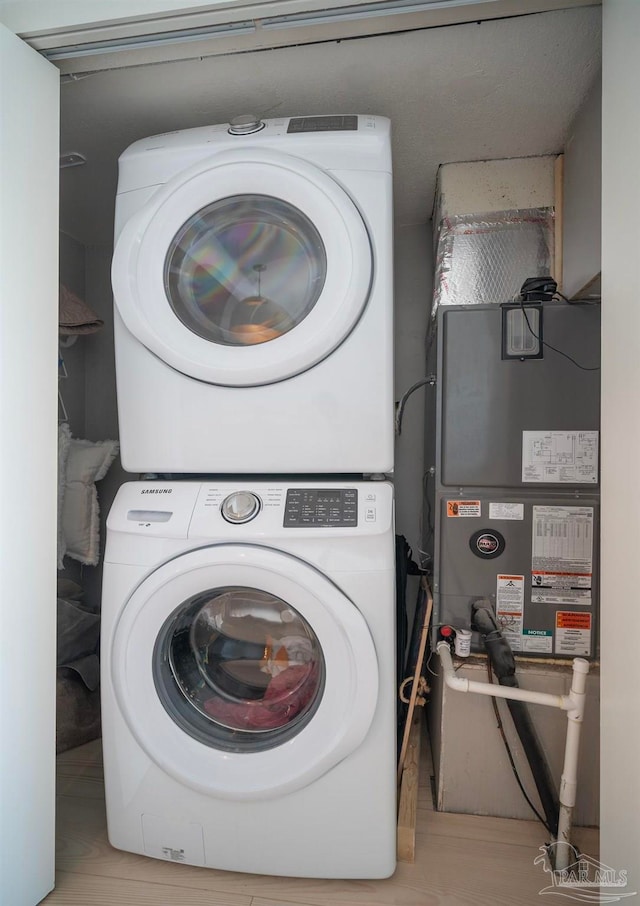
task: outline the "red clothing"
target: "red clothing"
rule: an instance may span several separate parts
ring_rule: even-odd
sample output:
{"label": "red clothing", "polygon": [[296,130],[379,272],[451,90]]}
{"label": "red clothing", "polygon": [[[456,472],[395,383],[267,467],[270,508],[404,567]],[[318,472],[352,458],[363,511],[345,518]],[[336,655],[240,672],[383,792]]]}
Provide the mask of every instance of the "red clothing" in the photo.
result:
{"label": "red clothing", "polygon": [[270,681],[262,700],[250,700],[231,702],[218,698],[211,698],[204,705],[206,712],[213,718],[228,726],[240,729],[276,729],[290,723],[311,701],[317,689],[317,667],[314,663],[288,667]]}

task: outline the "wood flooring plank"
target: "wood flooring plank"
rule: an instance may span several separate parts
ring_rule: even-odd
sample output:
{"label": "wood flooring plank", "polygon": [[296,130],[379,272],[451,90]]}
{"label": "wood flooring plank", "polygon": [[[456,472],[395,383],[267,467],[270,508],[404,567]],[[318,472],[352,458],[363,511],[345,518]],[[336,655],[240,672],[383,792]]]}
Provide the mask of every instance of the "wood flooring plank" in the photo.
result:
{"label": "wood flooring plank", "polygon": [[309,906],[309,902],[295,901],[291,899],[284,899],[280,897],[271,898],[255,897],[251,901],[251,906]]}
{"label": "wood flooring plank", "polygon": [[[415,864],[400,863],[393,878],[381,881],[298,879],[260,876],[184,866],[114,850],[107,842],[103,803],[63,796],[60,812],[58,864],[60,871],[81,874],[87,877],[166,885],[188,891],[207,891],[212,894],[239,895],[256,901],[261,906],[261,900],[297,906],[531,906],[539,902],[538,893],[546,884],[542,870],[533,864],[543,839],[530,822],[506,821],[502,840],[461,837],[452,833],[440,835],[432,827],[417,836]],[[473,816],[454,816],[460,828]],[[519,843],[512,842],[516,828],[520,830]],[[434,820],[442,813],[433,813]]]}
{"label": "wood flooring plank", "polygon": [[103,785],[103,770],[102,765],[89,763],[74,764],[68,763],[67,764],[59,765],[56,773],[59,778],[71,779],[79,777],[86,777],[97,781]]}
{"label": "wood flooring plank", "polygon": [[43,906],[105,906],[250,906],[251,898],[243,896],[213,893],[209,891],[187,890],[178,886],[159,885],[151,882],[125,881],[119,879],[107,878],[61,872],[56,872],[56,888],[42,902]]}
{"label": "wood flooring plank", "polygon": [[56,778],[56,792],[58,796],[90,797],[104,800],[104,785],[102,767],[95,765],[64,765],[58,767]]}
{"label": "wood flooring plank", "polygon": [[101,779],[96,779],[89,777],[80,777],[72,778],[59,775],[56,782],[56,793],[58,797],[63,796],[70,796],[78,798],[93,798],[99,800],[104,800],[104,787]]}
{"label": "wood flooring plank", "polygon": [[296,902],[291,900],[284,900],[280,898],[276,899],[267,899],[260,897],[254,897],[251,901],[251,906],[308,906],[308,904],[304,904],[300,902]]}
{"label": "wood flooring plank", "polygon": [[58,766],[72,764],[93,764],[102,765],[102,748],[101,739],[96,739],[57,755],[57,762]]}
{"label": "wood flooring plank", "polygon": [[63,753],[57,756],[56,787],[57,796],[69,796],[86,797],[99,799],[104,797],[103,769],[101,739],[97,739]]}
{"label": "wood flooring plank", "polygon": [[[513,819],[433,811],[425,819],[419,813],[417,823],[417,834],[433,833],[443,836],[449,836],[462,841],[490,840],[528,846],[533,844],[538,840],[545,843],[550,837],[545,828],[536,820]],[[575,827],[573,831],[577,844],[586,850],[590,847],[598,850],[599,832],[597,828],[589,828]]]}
{"label": "wood flooring plank", "polygon": [[424,900],[420,890],[404,890],[392,881],[384,882],[385,888],[376,892],[376,886],[381,882],[282,878],[221,871],[176,864],[116,850],[108,844],[103,803],[71,797],[61,797],[58,818],[58,834],[57,867],[64,872],[84,874],[91,877],[114,878],[135,881],[148,881],[191,889],[241,894],[249,898],[257,896],[272,897],[284,896],[286,900],[325,905],[350,901],[365,904],[401,904],[405,906],[423,906]]}
{"label": "wood flooring plank", "polygon": [[[100,752],[95,746],[83,752],[76,751],[76,763],[87,768],[85,774],[79,768],[77,788],[73,786],[73,771],[67,758],[59,766],[63,779],[68,782],[68,792],[58,798],[58,889],[45,900],[46,906],[199,906],[330,906],[533,906],[540,903],[539,892],[547,883],[542,869],[533,863],[548,835],[538,822],[436,812],[430,809],[429,774],[421,772],[417,818],[416,851],[414,864],[400,863],[392,879],[379,881],[298,879],[260,876],[178,865],[112,849],[107,840],[102,784],[94,769]],[[576,828],[574,841],[589,855],[597,856],[597,829]],[[168,889],[167,899],[157,892]]]}

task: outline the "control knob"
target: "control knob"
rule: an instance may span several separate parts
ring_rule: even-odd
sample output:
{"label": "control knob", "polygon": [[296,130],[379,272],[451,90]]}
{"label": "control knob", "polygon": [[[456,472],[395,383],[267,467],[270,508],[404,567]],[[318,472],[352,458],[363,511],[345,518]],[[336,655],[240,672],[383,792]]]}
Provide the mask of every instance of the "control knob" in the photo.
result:
{"label": "control knob", "polygon": [[255,494],[245,491],[238,491],[227,496],[223,502],[221,508],[221,512],[224,519],[230,523],[239,524],[248,522],[254,518],[258,513],[260,509],[260,500]]}
{"label": "control knob", "polygon": [[244,114],[231,119],[228,132],[233,135],[244,135],[257,132],[265,128],[265,123],[260,120],[260,118],[253,114]]}

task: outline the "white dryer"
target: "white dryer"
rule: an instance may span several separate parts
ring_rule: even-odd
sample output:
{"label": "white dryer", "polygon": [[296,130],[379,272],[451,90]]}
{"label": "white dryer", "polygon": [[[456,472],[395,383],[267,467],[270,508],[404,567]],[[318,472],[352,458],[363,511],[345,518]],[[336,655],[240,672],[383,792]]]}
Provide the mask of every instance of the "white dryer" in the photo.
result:
{"label": "white dryer", "polygon": [[121,452],[124,469],[133,472],[190,473],[387,473],[393,468],[392,190],[389,120],[380,117],[355,115],[287,118],[198,128],[153,137],[133,144],[120,158],[112,275],[115,305],[115,348]]}
{"label": "white dryer", "polygon": [[395,614],[393,492],[390,483],[208,483],[184,482],[132,482],[121,487],[108,517],[102,615],[102,702],[104,763],[109,840],[115,847],[160,859],[236,871],[309,877],[382,878],[394,872],[396,840],[395,755]]}

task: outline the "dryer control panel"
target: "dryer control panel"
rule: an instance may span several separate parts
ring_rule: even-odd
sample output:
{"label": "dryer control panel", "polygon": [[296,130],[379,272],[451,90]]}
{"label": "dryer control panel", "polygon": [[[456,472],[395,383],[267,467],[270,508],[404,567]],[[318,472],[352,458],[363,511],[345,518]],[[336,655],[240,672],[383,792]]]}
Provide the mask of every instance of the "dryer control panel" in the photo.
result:
{"label": "dryer control panel", "polygon": [[358,117],[354,115],[295,117],[290,119],[287,132],[292,133],[324,132],[331,131],[356,131],[358,128]]}

